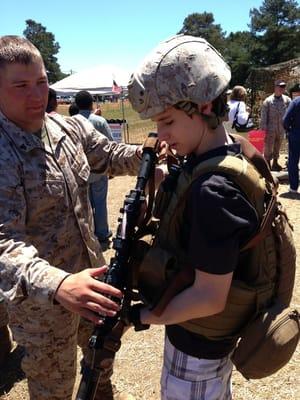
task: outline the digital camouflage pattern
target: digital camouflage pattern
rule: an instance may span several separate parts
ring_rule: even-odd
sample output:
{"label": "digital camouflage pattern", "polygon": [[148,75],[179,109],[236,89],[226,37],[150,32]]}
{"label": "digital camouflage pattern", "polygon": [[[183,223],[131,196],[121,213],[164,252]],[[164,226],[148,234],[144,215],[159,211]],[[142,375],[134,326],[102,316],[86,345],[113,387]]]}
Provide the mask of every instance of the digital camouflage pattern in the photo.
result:
{"label": "digital camouflage pattern", "polygon": [[[77,272],[85,268],[98,267],[105,263],[100,246],[94,235],[93,217],[88,197],[88,178],[91,171],[113,175],[136,174],[140,163],[139,159],[136,155],[136,147],[108,141],[106,137],[98,132],[84,117],[80,116],[64,119],[59,117],[51,118],[45,116],[44,126],[49,137],[48,144],[35,135],[25,132],[8,120],[0,112],[0,199],[1,215],[0,262],[0,292],[8,301],[10,324],[15,340],[26,349],[22,366],[27,376],[31,400],[71,400],[76,368],[76,348],[79,317],[53,302],[57,287],[68,274]],[[86,339],[86,328],[84,334]]]}
{"label": "digital camouflage pattern", "polygon": [[280,148],[285,131],[284,129],[282,120],[286,110],[291,100],[288,96],[284,95],[277,97],[273,94],[264,100],[261,111],[261,118],[260,125],[261,129],[266,131],[265,142],[264,155],[267,160],[275,159],[279,159]]}
{"label": "digital camouflage pattern", "polygon": [[128,91],[129,99],[133,107],[140,115],[142,119],[150,118],[162,112],[168,107],[182,101],[192,102],[198,104],[212,101],[224,91],[228,84],[231,78],[231,74],[230,69],[219,52],[203,38],[184,35],[177,35],[161,43],[147,56],[134,74],[132,75],[128,85]]}
{"label": "digital camouflage pattern", "polygon": [[[88,179],[90,171],[115,175],[136,173],[140,162],[136,154],[136,146],[131,146],[109,142],[107,138],[94,129],[83,117],[69,118],[66,122],[61,118],[61,126],[46,116],[45,123],[53,151],[36,136],[25,132],[0,115],[0,197],[1,217],[0,266],[1,290],[10,301],[18,303],[30,296],[37,304],[53,303],[53,297],[60,282],[70,273],[77,272],[85,268],[98,267],[104,264],[100,246],[93,233],[93,219],[88,197]],[[63,128],[64,124],[69,134]]]}

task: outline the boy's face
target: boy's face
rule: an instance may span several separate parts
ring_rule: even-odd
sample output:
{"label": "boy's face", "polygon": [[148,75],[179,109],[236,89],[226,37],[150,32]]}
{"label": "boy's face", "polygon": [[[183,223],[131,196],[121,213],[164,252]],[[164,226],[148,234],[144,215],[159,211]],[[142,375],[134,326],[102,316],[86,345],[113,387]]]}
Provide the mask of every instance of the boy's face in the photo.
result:
{"label": "boy's face", "polygon": [[26,131],[31,132],[36,132],[41,128],[48,100],[48,81],[44,65],[41,59],[27,65],[16,63],[7,65],[0,69],[0,110],[7,118]]}
{"label": "boy's face", "polygon": [[160,141],[166,141],[171,149],[175,150],[178,155],[183,156],[193,153],[198,154],[201,152],[201,142],[204,131],[203,132],[204,127],[203,122],[200,116],[194,114],[192,117],[188,116],[184,111],[171,107],[151,119],[158,124],[157,125],[158,137]]}

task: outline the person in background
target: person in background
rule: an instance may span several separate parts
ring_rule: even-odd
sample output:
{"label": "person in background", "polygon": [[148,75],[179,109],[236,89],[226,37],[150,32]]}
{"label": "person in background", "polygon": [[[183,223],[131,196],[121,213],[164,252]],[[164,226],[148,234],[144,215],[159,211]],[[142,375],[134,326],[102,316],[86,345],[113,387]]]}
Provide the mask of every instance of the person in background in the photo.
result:
{"label": "person in background", "polygon": [[[28,39],[16,36],[0,36],[0,217],[0,296],[5,299],[9,316],[9,326],[16,342],[26,350],[21,364],[27,378],[30,400],[71,400],[76,374],[77,342],[82,346],[84,360],[89,357],[88,340],[96,324],[102,323],[99,315],[114,316],[120,307],[112,298],[122,298],[122,292],[99,280],[107,270],[101,248],[92,230],[93,216],[88,196],[88,180],[90,171],[109,175],[136,174],[140,167],[141,147],[111,142],[80,115],[64,118],[58,114],[50,117],[45,113],[48,101],[48,83],[46,70],[40,52]],[[108,359],[106,374],[102,376],[95,399],[110,400],[114,398],[110,377],[112,370],[112,360]]]}
{"label": "person in background", "polygon": [[249,110],[247,110],[246,101],[247,93],[246,89],[242,86],[235,86],[232,90],[230,94],[228,103],[229,109],[228,119],[231,124],[232,124],[235,119],[236,116],[237,118],[237,122],[242,125],[246,123],[247,123],[249,116]]}
{"label": "person in background", "polygon": [[49,87],[48,100],[46,111],[48,114],[55,115],[57,114],[57,109],[58,105],[57,100],[57,94],[55,90]]}
{"label": "person in background", "polygon": [[286,87],[286,82],[280,79],[274,82],[274,93],[264,100],[261,111],[261,115],[260,128],[266,132],[265,137],[264,156],[270,167],[273,171],[281,171],[282,167],[278,162],[282,140],[284,136],[285,132],[282,120],[291,100],[288,96],[284,94]]}
{"label": "person in background", "polygon": [[289,191],[292,193],[297,193],[299,185],[299,171],[300,147],[300,96],[293,99],[284,115],[283,120],[283,126],[287,133],[288,137],[288,170],[289,182],[290,186]]}
{"label": "person in background", "polygon": [[102,116],[102,111],[100,107],[99,106],[94,110],[94,114],[100,116]]}
{"label": "person in background", "polygon": [[77,115],[79,113],[79,109],[76,103],[74,102],[72,103],[71,103],[68,109],[68,112],[70,116]]}
{"label": "person in background", "polygon": [[[103,247],[105,248],[109,239],[113,235],[108,224],[107,196],[108,190],[108,179],[107,175],[91,174],[89,182],[90,183],[89,187],[90,199],[94,214],[95,234]],[[96,115],[93,111],[93,96],[87,91],[79,91],[75,97],[75,102],[79,109],[79,114],[87,118],[94,127],[96,129],[112,141],[113,139],[110,128],[106,120],[101,115]]]}

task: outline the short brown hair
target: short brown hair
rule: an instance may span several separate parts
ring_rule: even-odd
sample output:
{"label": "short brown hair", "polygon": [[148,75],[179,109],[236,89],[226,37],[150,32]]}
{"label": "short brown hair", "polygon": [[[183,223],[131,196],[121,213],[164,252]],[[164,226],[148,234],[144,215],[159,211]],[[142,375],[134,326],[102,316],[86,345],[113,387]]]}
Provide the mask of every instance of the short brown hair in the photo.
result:
{"label": "short brown hair", "polygon": [[42,59],[41,55],[38,49],[27,39],[19,36],[11,35],[5,36],[0,36],[0,69],[9,64],[18,63],[27,65],[32,63],[39,59]]}
{"label": "short brown hair", "polygon": [[236,85],[238,86],[234,86],[230,95],[230,98],[231,100],[244,101],[246,97],[247,92],[245,88],[242,86]]}

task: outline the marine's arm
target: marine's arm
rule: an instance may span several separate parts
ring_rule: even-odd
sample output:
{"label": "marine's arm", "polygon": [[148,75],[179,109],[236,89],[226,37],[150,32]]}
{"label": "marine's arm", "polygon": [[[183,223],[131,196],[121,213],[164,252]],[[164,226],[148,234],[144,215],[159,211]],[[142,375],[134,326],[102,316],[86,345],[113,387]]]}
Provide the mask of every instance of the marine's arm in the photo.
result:
{"label": "marine's arm", "polygon": [[141,152],[139,146],[118,143],[111,141],[104,135],[99,132],[88,122],[82,116],[76,116],[66,120],[72,128],[73,133],[77,136],[76,140],[80,140],[82,143],[92,172],[96,173],[107,174],[112,176],[121,175],[135,175],[138,171],[141,161],[140,156]]}
{"label": "marine's arm", "polygon": [[268,120],[268,104],[267,100],[265,100],[262,105],[261,112],[260,128],[263,130],[267,130]]}
{"label": "marine's arm", "polygon": [[94,279],[95,275],[100,276],[104,273],[105,268],[88,269],[78,273],[72,274],[51,265],[44,259],[39,256],[38,249],[32,244],[26,228],[27,212],[26,196],[21,176],[18,171],[18,167],[2,165],[0,169],[0,206],[2,211],[0,218],[0,294],[9,301],[19,302],[31,297],[38,304],[54,304],[54,300],[58,301],[66,308],[94,321],[99,319],[91,311],[99,311],[105,315],[118,310],[118,306],[104,296],[108,294],[120,297],[121,292],[112,287]]}

